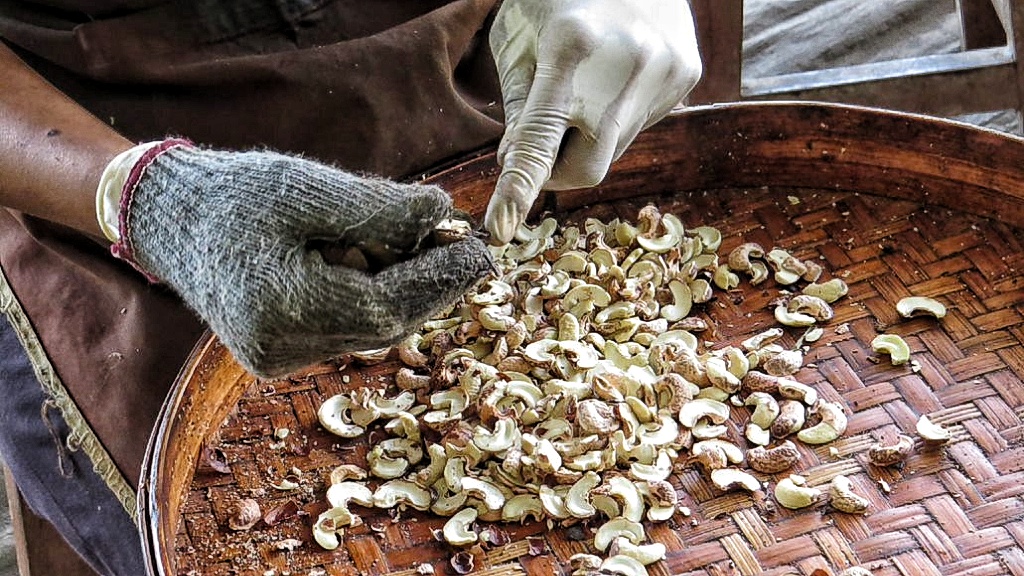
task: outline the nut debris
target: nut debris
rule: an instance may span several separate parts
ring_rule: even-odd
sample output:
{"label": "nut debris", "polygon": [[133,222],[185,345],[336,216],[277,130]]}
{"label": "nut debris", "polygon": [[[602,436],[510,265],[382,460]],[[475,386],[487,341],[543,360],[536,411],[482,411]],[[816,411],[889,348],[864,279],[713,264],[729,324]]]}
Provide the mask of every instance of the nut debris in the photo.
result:
{"label": "nut debris", "polygon": [[263,517],[258,503],[254,499],[247,498],[239,501],[232,505],[229,511],[228,525],[230,529],[237,531],[243,531],[251,528]]}
{"label": "nut debris", "polygon": [[[846,425],[842,407],[820,399],[815,389],[794,379],[803,366],[809,330],[793,346],[784,329],[776,326],[734,345],[698,339],[696,332],[716,333],[701,314],[724,290],[773,280],[787,289],[776,311],[783,325],[815,327],[834,318],[831,304],[847,290],[842,281],[820,281],[821,267],[779,249],[745,244],[720,257],[721,231],[707,226],[688,228],[675,216],[647,206],[634,222],[587,219],[582,225],[560,228],[553,218],[518,230],[513,245],[491,248],[497,263],[495,273],[450,309],[396,346],[401,367],[385,390],[358,389],[327,398],[317,413],[323,428],[345,438],[377,433],[363,463],[346,464],[332,472],[328,509],[313,524],[314,539],[324,548],[337,547],[346,527],[362,522],[347,505],[424,510],[449,518],[437,536],[453,546],[468,547],[491,538],[479,522],[545,521],[578,530],[579,539],[590,537],[583,524],[594,526],[594,547],[605,556],[578,555],[571,561],[578,574],[647,574],[646,566],[665,557],[664,545],[647,542],[642,521],[662,522],[685,510],[671,481],[672,474],[692,460],[700,463],[719,490],[762,491],[766,486],[742,466],[767,474],[786,472],[799,463],[798,446],[787,435],[808,443],[825,443],[843,434]],[[786,479],[780,482],[782,499],[816,498],[821,492]],[[472,569],[473,554],[466,550],[453,556],[453,569]],[[730,436],[743,429],[755,448],[745,452]],[[390,358],[390,349],[357,356],[365,363]],[[815,416],[815,426],[803,429],[807,411]]]}

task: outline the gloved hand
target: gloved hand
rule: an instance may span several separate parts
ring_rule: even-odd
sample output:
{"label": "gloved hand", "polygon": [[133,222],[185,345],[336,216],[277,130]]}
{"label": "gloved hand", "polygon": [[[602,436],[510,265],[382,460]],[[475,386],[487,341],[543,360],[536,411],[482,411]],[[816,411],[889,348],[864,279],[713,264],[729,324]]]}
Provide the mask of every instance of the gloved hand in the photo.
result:
{"label": "gloved hand", "polygon": [[[311,240],[330,239],[353,245],[368,242],[410,252],[452,209],[451,199],[440,188],[359,177],[313,161],[269,151],[236,152],[201,149],[179,140],[134,149],[109,164],[98,196],[100,224],[108,235],[121,236],[111,250],[144,272],[172,287],[209,325],[245,368],[262,377],[278,376],[341,353],[382,347],[395,343],[459,297],[492,268],[486,245],[474,238],[427,250],[374,274],[324,262],[321,253],[308,247]],[[124,181],[120,207],[111,206],[108,190]],[[112,213],[118,218],[117,231],[109,231]]]}
{"label": "gloved hand", "polygon": [[685,0],[504,0],[490,32],[490,43],[497,65],[504,102],[506,130],[497,155],[502,171],[485,217],[485,227],[497,242],[507,243],[525,218],[541,189],[560,190],[597,185],[604,177],[612,161],[618,158],[639,132],[663,117],[695,87],[702,70],[689,3]]}

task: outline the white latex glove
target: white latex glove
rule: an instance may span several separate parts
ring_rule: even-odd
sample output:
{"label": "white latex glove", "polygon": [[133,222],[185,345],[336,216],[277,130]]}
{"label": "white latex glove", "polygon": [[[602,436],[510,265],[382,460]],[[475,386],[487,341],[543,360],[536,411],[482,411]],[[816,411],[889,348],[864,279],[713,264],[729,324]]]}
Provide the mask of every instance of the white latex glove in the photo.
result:
{"label": "white latex glove", "polygon": [[507,127],[497,155],[502,171],[485,217],[485,226],[495,242],[508,243],[543,189],[561,190],[594,186],[604,178],[611,163],[618,158],[639,132],[662,118],[691,91],[701,76],[701,64],[690,6],[686,0],[504,0],[489,36],[501,83]]}

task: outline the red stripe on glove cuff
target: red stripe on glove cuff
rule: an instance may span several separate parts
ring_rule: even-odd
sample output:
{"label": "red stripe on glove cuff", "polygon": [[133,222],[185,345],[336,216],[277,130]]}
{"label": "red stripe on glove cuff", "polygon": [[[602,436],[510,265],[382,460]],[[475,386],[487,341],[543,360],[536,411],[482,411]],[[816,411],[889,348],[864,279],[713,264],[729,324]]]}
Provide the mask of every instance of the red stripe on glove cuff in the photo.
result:
{"label": "red stripe on glove cuff", "polygon": [[134,254],[134,248],[129,233],[131,210],[135,192],[145,171],[155,160],[159,155],[173,148],[181,146],[190,147],[194,145],[190,140],[178,138],[172,138],[163,141],[147,150],[132,168],[122,190],[118,217],[120,237],[118,241],[111,246],[110,250],[114,256],[127,262],[146,277],[151,283],[159,283],[160,279],[156,277],[141,267],[136,260]]}

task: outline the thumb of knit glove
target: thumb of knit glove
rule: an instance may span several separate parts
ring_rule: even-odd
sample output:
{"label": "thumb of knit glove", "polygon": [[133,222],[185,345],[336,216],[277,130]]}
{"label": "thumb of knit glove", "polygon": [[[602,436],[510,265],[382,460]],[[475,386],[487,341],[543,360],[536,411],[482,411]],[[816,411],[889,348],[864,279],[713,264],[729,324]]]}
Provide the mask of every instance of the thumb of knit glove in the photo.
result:
{"label": "thumb of knit glove", "polygon": [[[245,368],[259,376],[274,377],[345,352],[377,348],[394,344],[459,297],[491,269],[490,255],[483,243],[474,238],[427,250],[373,274],[325,262],[320,252],[309,248],[310,242],[328,238],[351,246],[367,242],[409,252],[452,211],[451,199],[440,188],[359,177],[307,159],[265,151],[238,152],[201,149],[180,140],[170,140],[144,148],[140,147],[113,161],[106,172],[117,174],[130,162],[118,211],[117,240],[111,250],[151,277],[169,285],[204,319]],[[112,211],[110,201],[103,202],[104,183],[118,180],[105,173],[98,198],[101,227]]]}
{"label": "thumb of knit glove", "polygon": [[702,69],[689,2],[685,0],[504,0],[490,31],[490,43],[501,83],[507,127],[497,155],[502,171],[485,217],[485,227],[496,241],[506,244],[529,212],[541,189],[558,190],[594,186],[603,179],[611,163],[618,158],[640,131],[662,118],[691,91],[699,79]]}

